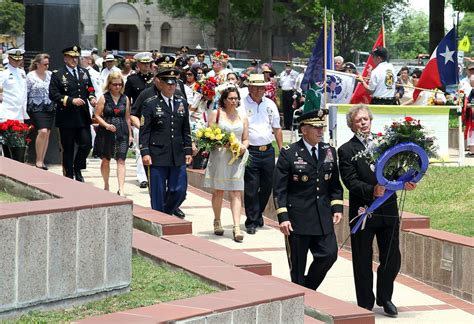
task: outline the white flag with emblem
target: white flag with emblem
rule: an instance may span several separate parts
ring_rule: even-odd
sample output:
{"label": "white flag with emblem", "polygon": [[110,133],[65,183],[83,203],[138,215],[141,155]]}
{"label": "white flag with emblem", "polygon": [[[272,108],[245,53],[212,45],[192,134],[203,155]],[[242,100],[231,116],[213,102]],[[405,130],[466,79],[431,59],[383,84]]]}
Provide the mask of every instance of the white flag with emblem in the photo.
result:
{"label": "white flag with emblem", "polygon": [[327,84],[326,88],[327,94],[326,93],[328,103],[335,103],[346,104],[350,102],[355,85],[355,79],[356,75],[332,70],[327,70],[326,76]]}

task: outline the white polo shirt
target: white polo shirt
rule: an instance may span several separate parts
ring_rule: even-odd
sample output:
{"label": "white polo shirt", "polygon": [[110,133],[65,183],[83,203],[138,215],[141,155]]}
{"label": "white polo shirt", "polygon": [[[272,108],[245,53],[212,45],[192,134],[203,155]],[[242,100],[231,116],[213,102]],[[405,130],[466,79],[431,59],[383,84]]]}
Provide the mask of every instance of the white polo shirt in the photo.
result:
{"label": "white polo shirt", "polygon": [[284,71],[280,73],[279,79],[280,87],[281,87],[283,91],[287,91],[294,90],[296,87],[296,80],[299,74],[299,73],[294,70],[291,70],[288,74],[285,69]]}
{"label": "white polo shirt", "polygon": [[29,117],[26,111],[27,99],[27,91],[26,74],[24,70],[20,68],[16,68],[8,65],[6,69],[0,72],[0,86],[3,87],[3,101],[0,105],[0,120],[7,120],[9,119],[23,121],[30,118]]}
{"label": "white polo shirt", "polygon": [[369,85],[368,84],[369,90],[373,91],[372,97],[383,98],[391,98],[395,97],[395,88],[397,77],[393,65],[387,62],[380,62],[377,66],[371,73]]}
{"label": "white polo shirt", "polygon": [[280,116],[275,103],[271,100],[263,96],[261,103],[257,104],[251,97],[250,94],[241,99],[242,108],[247,114],[249,125],[249,144],[253,146],[259,146],[271,144],[274,138],[273,132],[273,128],[281,128],[280,123]]}

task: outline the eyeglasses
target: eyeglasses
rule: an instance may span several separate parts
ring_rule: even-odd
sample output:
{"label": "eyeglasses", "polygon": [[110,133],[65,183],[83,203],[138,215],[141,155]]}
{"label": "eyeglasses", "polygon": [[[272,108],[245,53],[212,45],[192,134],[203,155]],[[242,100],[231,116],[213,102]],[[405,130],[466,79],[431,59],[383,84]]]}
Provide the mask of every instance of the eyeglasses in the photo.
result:
{"label": "eyeglasses", "polygon": [[191,73],[186,73],[186,76],[193,76],[193,74]]}
{"label": "eyeglasses", "polygon": [[227,100],[232,101],[237,101],[240,99],[237,97],[228,97]]}
{"label": "eyeglasses", "polygon": [[122,87],[123,85],[123,83],[111,83],[112,86],[118,87]]}
{"label": "eyeglasses", "polygon": [[412,75],[411,78],[413,79],[417,79],[418,77],[416,75]]}

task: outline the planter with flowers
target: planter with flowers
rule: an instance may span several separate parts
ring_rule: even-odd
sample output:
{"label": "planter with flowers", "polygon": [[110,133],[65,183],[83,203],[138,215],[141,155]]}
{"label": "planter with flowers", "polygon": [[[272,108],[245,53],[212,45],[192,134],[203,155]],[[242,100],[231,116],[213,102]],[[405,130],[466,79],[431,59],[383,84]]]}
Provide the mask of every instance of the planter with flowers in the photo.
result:
{"label": "planter with flowers", "polygon": [[28,135],[33,126],[30,126],[24,123],[17,120],[7,120],[7,121],[0,123],[0,130],[1,142],[9,151],[11,158],[20,162],[25,162],[25,155],[27,147],[31,140]]}

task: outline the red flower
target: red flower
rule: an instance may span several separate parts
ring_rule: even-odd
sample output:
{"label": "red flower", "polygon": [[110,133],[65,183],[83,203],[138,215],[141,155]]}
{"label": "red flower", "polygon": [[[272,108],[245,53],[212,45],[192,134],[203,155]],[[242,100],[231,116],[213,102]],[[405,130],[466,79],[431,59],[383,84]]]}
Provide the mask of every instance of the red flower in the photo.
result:
{"label": "red flower", "polygon": [[405,119],[406,122],[412,122],[413,120],[413,118],[408,116],[406,116]]}
{"label": "red flower", "polygon": [[205,151],[204,150],[201,154],[202,157],[204,158],[208,158],[209,156],[209,152]]}
{"label": "red flower", "polygon": [[87,89],[89,93],[93,93],[95,91],[93,87],[91,86],[87,88]]}
{"label": "red flower", "polygon": [[120,112],[120,108],[117,107],[113,109],[113,111],[117,116]]}
{"label": "red flower", "polygon": [[380,137],[384,135],[380,132],[378,133],[377,134],[378,137]]}
{"label": "red flower", "polygon": [[32,140],[30,140],[32,139],[27,137],[25,140],[27,144],[30,144]]}

